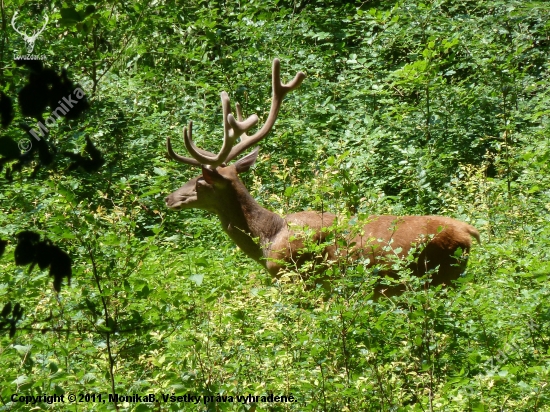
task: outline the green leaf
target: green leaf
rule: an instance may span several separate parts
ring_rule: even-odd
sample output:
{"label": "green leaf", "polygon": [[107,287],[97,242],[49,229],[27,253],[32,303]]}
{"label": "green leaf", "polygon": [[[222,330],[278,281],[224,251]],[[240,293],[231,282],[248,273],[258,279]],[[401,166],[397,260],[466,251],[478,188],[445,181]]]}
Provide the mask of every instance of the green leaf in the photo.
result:
{"label": "green leaf", "polygon": [[13,345],[13,347],[17,352],[20,355],[24,356],[28,354],[32,348],[32,345]]}
{"label": "green leaf", "polygon": [[197,286],[201,286],[203,282],[204,276],[205,275],[199,274],[196,274],[189,276],[188,279],[195,283]]}

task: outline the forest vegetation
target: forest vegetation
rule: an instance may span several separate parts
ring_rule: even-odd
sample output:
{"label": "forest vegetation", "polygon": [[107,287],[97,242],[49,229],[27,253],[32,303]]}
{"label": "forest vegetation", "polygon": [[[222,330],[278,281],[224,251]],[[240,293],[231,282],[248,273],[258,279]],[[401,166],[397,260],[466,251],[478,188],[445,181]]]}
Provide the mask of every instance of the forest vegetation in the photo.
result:
{"label": "forest vegetation", "polygon": [[[284,0],[198,0],[72,1],[0,0],[0,411],[54,410],[103,411],[550,411],[550,4],[545,1],[495,0],[362,1]],[[223,136],[220,96],[222,90],[249,115],[256,113],[263,124],[271,103],[271,64],[279,57],[284,83],[302,70],[307,76],[300,87],[287,95],[272,132],[260,143],[256,166],[240,176],[253,197],[264,207],[281,215],[307,210],[328,211],[341,217],[343,233],[369,214],[442,215],[466,222],[479,229],[482,243],[472,246],[467,269],[454,288],[424,288],[401,261],[393,262],[407,291],[399,296],[372,300],[378,270],[359,261],[334,264],[330,291],[315,286],[292,267],[278,281],[236,247],[213,214],[199,210],[169,211],[163,199],[200,171],[168,160],[165,137],[183,154],[182,128],[193,120],[194,139],[200,147],[217,153]],[[64,395],[65,403],[38,397]],[[68,395],[83,396],[70,404]]]}

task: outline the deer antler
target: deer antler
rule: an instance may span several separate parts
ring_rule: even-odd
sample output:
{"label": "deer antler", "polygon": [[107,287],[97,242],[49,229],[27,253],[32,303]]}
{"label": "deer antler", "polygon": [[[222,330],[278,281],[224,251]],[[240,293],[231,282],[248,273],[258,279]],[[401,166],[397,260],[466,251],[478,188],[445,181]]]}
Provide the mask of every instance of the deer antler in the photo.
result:
{"label": "deer antler", "polygon": [[43,24],[42,28],[35,33],[35,31],[33,31],[33,37],[32,35],[33,40],[37,40],[35,39],[44,31],[47,24],[49,20],[48,16],[46,15],[44,15],[45,19],[44,26]]}
{"label": "deer antler", "polygon": [[[273,94],[270,112],[264,126],[250,137],[245,133],[258,122],[258,118],[255,114],[243,121],[241,107],[237,102],[236,106],[237,120],[231,112],[229,97],[226,92],[221,92],[222,107],[224,123],[224,141],[220,152],[216,155],[196,147],[192,140],[192,122],[183,131],[185,146],[193,158],[182,157],[174,152],[169,137],[166,143],[168,152],[171,158],[180,162],[192,165],[209,165],[214,168],[232,160],[267,135],[275,122],[283,100],[287,93],[299,87],[305,77],[304,73],[298,72],[293,80],[287,84],[283,84],[280,79],[280,59],[273,59],[272,86]],[[238,137],[241,137],[241,142],[232,147]]]}
{"label": "deer antler", "polygon": [[194,158],[189,158],[181,156],[175,153],[171,146],[170,138],[167,138],[167,149],[169,154],[173,159],[183,163],[194,165],[209,165],[214,168],[224,163],[235,141],[239,137],[256,124],[258,120],[257,116],[253,115],[244,121],[241,116],[237,122],[231,112],[229,97],[226,92],[222,92],[221,96],[224,125],[224,139],[222,147],[220,151],[217,155],[207,151],[197,148],[192,139],[192,121],[190,121],[188,127],[184,127],[183,132],[184,142],[187,149]]}
{"label": "deer antler", "polygon": [[12,26],[15,31],[22,36],[26,42],[28,38],[29,40],[29,36],[25,33],[20,32],[16,27],[15,24],[15,20],[19,12],[15,11],[12,18],[11,23]]}
{"label": "deer antler", "polygon": [[[232,149],[227,159],[228,162],[233,159],[253,145],[263,139],[269,132],[273,126],[276,120],[283,100],[287,93],[299,87],[306,76],[303,72],[299,71],[291,82],[283,84],[280,79],[280,63],[279,59],[274,59],[272,71],[272,100],[270,112],[266,121],[262,128],[253,135],[251,136],[244,135],[240,142]],[[237,114],[240,121],[241,111],[240,105],[237,104]]]}
{"label": "deer antler", "polygon": [[15,20],[18,14],[17,10],[13,15],[11,22],[11,24],[14,30],[23,37],[24,40],[27,44],[27,51],[31,54],[34,48],[34,44],[39,35],[43,32],[49,20],[48,16],[44,14],[45,20],[44,24],[41,29],[37,30],[33,30],[32,36],[28,36],[25,32],[21,32],[16,28],[15,24]]}
{"label": "deer antler", "polygon": [[221,95],[223,116],[224,120],[224,139],[222,147],[218,155],[210,156],[199,152],[194,144],[192,140],[192,123],[189,124],[189,134],[184,128],[184,140],[186,148],[193,157],[195,159],[202,164],[210,165],[213,169],[225,162],[230,152],[233,145],[238,137],[254,126],[258,121],[258,117],[254,114],[244,121],[236,121],[231,112],[229,97],[226,92],[222,92]]}

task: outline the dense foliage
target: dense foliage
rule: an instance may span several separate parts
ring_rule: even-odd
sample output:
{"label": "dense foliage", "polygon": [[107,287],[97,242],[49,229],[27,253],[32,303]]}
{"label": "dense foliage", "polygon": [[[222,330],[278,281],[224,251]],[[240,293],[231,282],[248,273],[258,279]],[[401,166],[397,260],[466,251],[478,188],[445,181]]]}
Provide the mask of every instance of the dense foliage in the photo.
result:
{"label": "dense foliage", "polygon": [[[11,396],[88,394],[155,394],[157,402],[105,402],[89,398],[73,410],[354,411],[550,411],[550,120],[550,6],[545,1],[466,0],[335,2],[317,0],[169,1],[96,2],[1,0],[0,109],[3,115],[0,133],[0,410],[66,410],[68,403],[14,403]],[[280,58],[285,82],[301,69],[308,76],[301,87],[287,97],[272,133],[262,142],[257,166],[242,179],[263,206],[283,214],[306,209],[329,210],[348,218],[358,213],[443,214],[469,222],[482,232],[482,245],[474,245],[468,270],[456,289],[421,289],[416,279],[404,278],[410,290],[396,299],[370,300],[375,273],[361,265],[334,268],[333,294],[307,287],[293,275],[276,282],[237,249],[221,230],[216,218],[199,210],[169,212],[162,199],[198,172],[167,160],[164,139],[171,135],[180,152],[185,149],[179,138],[183,125],[193,119],[196,142],[217,151],[222,136],[219,91],[224,90],[249,113],[265,119],[270,105],[270,66],[274,57]],[[36,82],[37,70],[12,59],[27,52],[27,42],[9,24],[17,11],[16,27],[29,35],[48,19],[46,27],[35,41],[33,54],[45,56],[44,67],[66,87],[83,87],[90,108],[49,125],[48,143],[25,157],[14,144],[28,141],[28,130],[56,109],[55,100],[40,102],[49,89],[32,96],[39,106],[25,106],[25,89]],[[243,402],[236,395],[294,396],[295,402]],[[198,405],[182,399],[164,402],[161,394],[204,396]],[[64,259],[65,265],[56,269],[51,252]],[[22,259],[21,238],[32,244]]]}

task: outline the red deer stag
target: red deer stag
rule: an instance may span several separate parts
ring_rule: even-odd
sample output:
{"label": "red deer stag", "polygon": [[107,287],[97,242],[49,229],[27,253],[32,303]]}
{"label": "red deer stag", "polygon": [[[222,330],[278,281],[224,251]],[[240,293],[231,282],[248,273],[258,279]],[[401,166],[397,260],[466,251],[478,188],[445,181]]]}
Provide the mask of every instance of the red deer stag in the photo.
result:
{"label": "red deer stag", "polygon": [[[321,230],[332,225],[336,218],[333,214],[308,211],[291,214],[284,218],[260,206],[248,192],[238,175],[249,170],[258,157],[258,148],[230,165],[226,164],[266,136],[274,124],[285,95],[300,86],[306,75],[299,71],[290,83],[282,84],[280,78],[280,62],[275,58],[272,71],[272,102],[270,112],[264,125],[254,134],[249,136],[245,133],[257,123],[258,117],[253,115],[243,121],[240,105],[236,104],[237,120],[231,112],[229,97],[225,92],[221,93],[224,135],[222,148],[217,155],[196,147],[192,139],[192,121],[183,131],[185,145],[192,158],[184,157],[175,153],[168,137],[166,143],[169,156],[176,161],[202,168],[202,174],[192,179],[165,199],[166,205],[173,210],[200,208],[217,214],[224,230],[247,255],[264,266],[271,275],[277,276],[286,264],[300,264],[314,257],[300,252],[303,248],[303,235],[305,227],[315,233],[313,241],[321,242],[326,238],[327,230]],[[368,258],[371,264],[383,263],[384,256],[391,254],[402,258],[414,247],[424,242],[425,246],[419,254],[413,268],[414,275],[422,275],[430,270],[439,269],[432,274],[432,285],[447,284],[458,278],[465,268],[467,261],[454,255],[459,249],[467,257],[474,236],[479,241],[479,232],[469,224],[451,218],[436,216],[394,216],[382,215],[369,217],[360,234],[351,241],[355,243],[353,256],[362,256]],[[323,255],[328,261],[335,260],[338,253],[335,246],[326,246]],[[240,143],[233,145],[240,136]]]}

